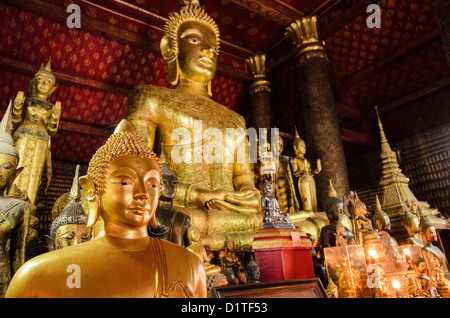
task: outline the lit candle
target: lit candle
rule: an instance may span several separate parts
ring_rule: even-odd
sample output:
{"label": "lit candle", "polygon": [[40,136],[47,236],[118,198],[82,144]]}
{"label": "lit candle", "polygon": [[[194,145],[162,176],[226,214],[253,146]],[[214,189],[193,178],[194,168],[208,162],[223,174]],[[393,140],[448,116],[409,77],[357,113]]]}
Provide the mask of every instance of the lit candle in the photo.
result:
{"label": "lit candle", "polygon": [[400,291],[401,286],[401,282],[397,280],[395,280],[392,282],[392,286],[396,289],[396,295],[397,297],[401,297],[402,295]]}
{"label": "lit candle", "polygon": [[405,258],[408,264],[408,269],[406,270],[412,270],[413,268],[411,262],[412,264],[411,251],[407,248],[403,250],[405,257]]}
{"label": "lit candle", "polygon": [[369,250],[368,253],[371,257],[372,264],[373,263],[375,263],[376,251],[374,250]]}
{"label": "lit candle", "polygon": [[411,258],[411,253],[409,249],[407,248],[405,249],[403,250],[405,251],[403,251],[406,258],[406,260],[410,260]]}

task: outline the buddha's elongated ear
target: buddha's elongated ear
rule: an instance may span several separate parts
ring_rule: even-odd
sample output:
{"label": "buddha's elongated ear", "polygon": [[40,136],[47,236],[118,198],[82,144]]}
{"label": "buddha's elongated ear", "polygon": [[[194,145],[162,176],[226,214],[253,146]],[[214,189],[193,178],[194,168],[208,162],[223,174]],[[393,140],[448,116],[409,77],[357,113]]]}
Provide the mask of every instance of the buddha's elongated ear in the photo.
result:
{"label": "buddha's elongated ear", "polygon": [[168,77],[170,85],[175,86],[178,84],[180,76],[180,70],[178,62],[177,53],[173,49],[173,45],[169,37],[163,36],[160,43],[161,54],[166,62],[168,71]]}
{"label": "buddha's elongated ear", "polygon": [[95,194],[95,186],[93,181],[90,177],[86,176],[83,176],[79,178],[79,182],[87,198],[88,202],[89,211],[88,212],[88,218],[87,227],[91,227],[94,226],[99,216],[99,209],[98,205],[97,194]]}

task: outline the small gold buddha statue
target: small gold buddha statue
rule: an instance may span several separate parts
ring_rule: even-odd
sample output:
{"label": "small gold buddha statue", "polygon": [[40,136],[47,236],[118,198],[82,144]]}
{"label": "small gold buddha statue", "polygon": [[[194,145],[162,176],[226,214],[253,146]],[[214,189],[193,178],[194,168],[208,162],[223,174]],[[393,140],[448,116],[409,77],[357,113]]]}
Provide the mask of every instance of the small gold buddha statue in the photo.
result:
{"label": "small gold buddha statue", "polygon": [[[331,179],[330,184],[329,197],[325,200],[324,205],[329,222],[330,223],[324,226],[320,229],[320,241],[322,249],[329,247],[351,245],[355,245],[354,235],[351,230],[346,227],[344,222],[343,207],[343,200],[338,197],[332,186]],[[337,239],[339,239],[339,245],[338,243]]]}
{"label": "small gold buddha statue", "polygon": [[210,275],[217,274],[221,272],[220,266],[214,265],[209,262],[209,258],[207,254],[204,246],[201,241],[201,236],[199,230],[195,226],[191,226],[188,231],[188,236],[190,244],[186,248],[190,251],[197,255],[203,263],[206,275]]}
{"label": "small gold buddha statue", "polygon": [[25,253],[29,224],[31,215],[35,207],[27,202],[13,197],[5,196],[15,177],[22,171],[17,169],[19,161],[19,155],[14,145],[13,137],[9,133],[11,124],[10,120],[11,108],[11,103],[0,124],[0,226],[0,297],[4,296],[7,288],[12,276],[25,261]]}
{"label": "small gold buddha statue", "polygon": [[279,157],[278,155],[278,169],[276,175],[276,194],[277,200],[281,210],[287,212],[291,213],[296,211],[300,211],[300,206],[296,195],[290,163],[288,158],[282,155],[284,148],[284,142],[282,137],[280,135],[279,139],[278,148]]}
{"label": "small gold buddha statue", "polygon": [[66,206],[75,199],[75,195],[79,195],[79,199],[77,199],[84,209],[87,215],[88,208],[88,202],[86,196],[83,191],[79,189],[79,185],[78,181],[80,172],[80,165],[77,165],[75,171],[71,189],[69,192],[64,193],[58,197],[53,206],[51,213],[52,217],[52,221],[56,219],[61,213]]}
{"label": "small gold buddha statue", "polygon": [[355,201],[354,205],[352,209],[352,218],[353,232],[355,235],[355,240],[358,245],[364,245],[364,241],[368,239],[372,239],[376,235],[372,225],[372,221],[368,217],[368,212],[366,206],[363,202],[359,200],[357,194],[355,194]]}
{"label": "small gold buddha statue", "polygon": [[422,298],[426,297],[427,298],[434,298],[437,292],[432,292],[436,290],[436,287],[432,279],[428,276],[427,269],[426,261],[421,257],[417,257],[413,260],[413,264],[416,274],[417,289],[414,296]]}
{"label": "small gold buddha statue", "polygon": [[406,230],[408,236],[407,241],[408,243],[413,245],[417,245],[421,247],[423,246],[423,242],[420,233],[419,226],[419,222],[420,224],[419,218],[416,214],[412,213],[411,209],[414,205],[410,206],[407,201],[406,203],[405,201],[405,214],[402,220],[402,223]]}
{"label": "small gold buddha statue", "polygon": [[425,260],[427,266],[428,272],[428,276],[433,277],[435,276],[434,271],[433,263],[430,259],[434,258],[438,260],[441,266],[439,267],[444,271],[445,275],[449,273],[447,261],[445,254],[436,246],[432,244],[437,241],[437,235],[436,230],[434,226],[426,217],[422,215],[420,207],[419,208],[419,213],[420,219],[419,228],[423,243],[422,251],[422,255]]}
{"label": "small gold buddha statue", "polygon": [[380,202],[378,197],[376,194],[376,208],[373,214],[372,219],[372,223],[374,226],[375,231],[378,236],[387,243],[390,243],[391,246],[398,246],[397,240],[388,233],[391,229],[391,223],[390,218],[388,214],[382,210]]}
{"label": "small gold buddha statue", "polygon": [[[215,22],[203,9],[197,1],[187,1],[180,11],[170,15],[164,29],[164,34],[160,45],[162,55],[167,64],[169,82],[175,89],[146,85],[136,87],[131,94],[126,117],[150,149],[154,149],[164,163],[178,175],[178,189],[173,201],[175,207],[190,216],[192,224],[198,227],[205,240],[209,234],[219,239],[208,244],[217,249],[222,248],[227,234],[247,232],[252,233],[261,227],[263,217],[260,202],[260,192],[256,189],[252,170],[248,156],[248,139],[245,135],[246,127],[244,117],[211,99],[211,82],[215,73],[219,48],[219,31]],[[242,161],[236,159],[239,145],[244,145],[245,157]],[[232,137],[227,136],[227,129],[242,130],[243,134],[237,134]],[[244,239],[244,243],[252,244],[253,234]],[[224,144],[215,139],[219,134],[222,138]],[[231,162],[227,161],[230,157],[235,159]]]}
{"label": "small gold buddha statue", "polygon": [[78,180],[79,165],[77,165],[76,173],[72,185],[69,197],[70,201],[64,208],[61,213],[52,222],[50,230],[50,236],[45,236],[49,250],[50,251],[86,242],[90,240],[92,236],[92,228],[87,227],[88,216],[80,202],[81,196],[80,186]]}
{"label": "small gold buddha statue", "polygon": [[246,283],[248,280],[247,274],[243,266],[241,261],[237,255],[235,249],[235,241],[229,238],[226,242],[225,249],[226,249],[225,253],[220,254],[218,258],[222,272],[226,276],[229,285],[237,285],[242,283]]}
{"label": "small gold buddha statue", "polygon": [[14,130],[13,136],[16,148],[19,153],[21,160],[18,167],[24,169],[15,180],[14,183],[21,192],[25,193],[32,204],[35,204],[39,187],[41,182],[41,176],[46,165],[47,188],[50,183],[51,177],[50,136],[56,134],[61,114],[61,103],[57,101],[54,105],[48,101],[49,96],[54,92],[56,80],[51,70],[50,59],[47,64],[41,67],[29,84],[28,89],[28,97],[24,97],[24,93],[19,91],[14,102],[12,117],[13,128]]}
{"label": "small gold buddha statue", "polygon": [[298,178],[298,187],[300,194],[302,205],[304,211],[317,211],[317,200],[316,187],[315,182],[313,177],[321,171],[321,161],[319,158],[317,161],[317,165],[316,169],[312,172],[310,163],[304,156],[306,152],[306,144],[299,136],[296,128],[295,131],[295,138],[293,143],[293,147],[295,152],[295,157],[291,160],[293,175]]}
{"label": "small gold buddha statue", "polygon": [[390,218],[388,214],[382,210],[380,202],[378,196],[376,196],[376,208],[373,214],[372,219],[372,223],[374,227],[375,234],[374,239],[379,241],[383,243],[384,248],[382,249],[386,252],[386,256],[394,260],[398,259],[398,255],[394,248],[399,245],[398,244],[395,238],[390,235],[388,231],[392,230],[391,229],[391,225]]}
{"label": "small gold buddha statue", "polygon": [[78,244],[89,241],[91,239],[92,229],[87,227],[87,217],[81,204],[75,201],[73,201],[66,206],[58,217],[52,222],[48,245],[50,251]]}
{"label": "small gold buddha statue", "polygon": [[100,215],[104,222],[104,234],[88,242],[60,249],[37,256],[24,264],[14,276],[5,297],[82,297],[86,298],[111,297],[143,298],[150,297],[206,297],[206,283],[204,270],[200,259],[185,248],[169,242],[148,236],[147,223],[151,222],[152,226],[156,226],[155,213],[161,189],[161,169],[158,158],[143,142],[126,120],[123,120],[103,146],[99,148],[90,161],[87,175],[80,178],[79,181],[89,201],[88,227],[93,227]]}

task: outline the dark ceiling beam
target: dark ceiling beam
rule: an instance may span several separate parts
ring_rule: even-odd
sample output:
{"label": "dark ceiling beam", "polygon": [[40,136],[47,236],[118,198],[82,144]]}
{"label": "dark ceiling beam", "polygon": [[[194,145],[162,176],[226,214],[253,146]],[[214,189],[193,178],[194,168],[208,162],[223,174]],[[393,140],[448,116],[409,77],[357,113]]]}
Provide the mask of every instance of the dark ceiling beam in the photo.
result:
{"label": "dark ceiling beam", "polygon": [[260,0],[256,1],[252,0],[229,0],[232,2],[245,8],[250,11],[259,15],[267,19],[275,22],[283,26],[287,26],[293,21],[301,16],[302,12],[298,10],[279,1],[273,0]]}
{"label": "dark ceiling beam", "polygon": [[[151,50],[153,52],[160,52],[160,43],[149,38],[106,23],[101,22],[90,17],[82,15],[81,20],[83,30],[95,34],[97,34],[122,43],[126,43],[139,48]],[[10,5],[18,7],[27,10],[65,25],[67,18],[69,15],[64,8],[57,6],[41,0],[3,0]],[[230,78],[246,82],[250,79],[248,75],[245,71],[233,67],[227,64],[223,64],[219,62],[217,66],[217,74]],[[227,54],[224,50],[222,54]],[[248,55],[248,50],[244,52]],[[235,59],[239,57],[233,55]],[[230,44],[235,48],[239,48]]]}
{"label": "dark ceiling beam", "polygon": [[337,114],[347,118],[353,119],[361,121],[365,120],[366,118],[365,114],[360,110],[356,108],[337,102],[335,102]]}
{"label": "dark ceiling beam", "polygon": [[374,62],[368,66],[354,73],[341,81],[341,85],[347,89],[356,84],[369,78],[383,69],[391,65],[405,56],[412,51],[416,50],[429,42],[438,38],[439,34],[438,29],[434,29],[424,34],[400,48],[388,54],[381,59]]}
{"label": "dark ceiling beam", "polygon": [[[52,72],[55,76],[58,83],[68,84],[66,85],[72,86],[72,85],[99,91],[107,92],[123,96],[129,96],[131,89],[125,87],[94,80],[79,76],[62,72],[56,70],[52,70]],[[23,74],[33,76],[38,70],[38,66],[1,56],[0,57],[0,69],[4,69]]]}
{"label": "dark ceiling beam", "polygon": [[[389,103],[378,107],[377,106],[379,114],[394,110],[413,102],[419,99],[424,98],[430,95],[450,86],[450,76],[448,76],[432,84],[426,86],[407,95]],[[372,118],[376,116],[375,110],[368,113],[368,117]]]}
{"label": "dark ceiling beam", "polygon": [[61,120],[59,123],[58,130],[61,131],[72,132],[77,134],[81,134],[88,135],[99,138],[103,138],[105,139],[109,138],[114,131],[114,129],[104,128],[97,127],[84,124],[69,122]]}
{"label": "dark ceiling beam", "polygon": [[369,147],[373,146],[374,142],[370,136],[370,135],[350,130],[345,128],[341,128],[341,133],[342,141],[345,142]]}
{"label": "dark ceiling beam", "polygon": [[[92,136],[93,137],[106,139],[109,138],[114,131],[114,129],[104,128],[93,126],[85,124],[74,123],[62,120],[59,121],[58,127],[58,131],[63,131]],[[0,116],[3,117],[6,110],[2,109],[0,112]]]}

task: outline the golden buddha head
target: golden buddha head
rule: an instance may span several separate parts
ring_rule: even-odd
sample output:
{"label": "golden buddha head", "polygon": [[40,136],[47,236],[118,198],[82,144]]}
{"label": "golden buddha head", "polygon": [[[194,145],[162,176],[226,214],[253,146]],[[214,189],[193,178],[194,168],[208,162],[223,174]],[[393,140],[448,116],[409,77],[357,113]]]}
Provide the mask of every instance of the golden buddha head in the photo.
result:
{"label": "golden buddha head", "polygon": [[436,230],[434,226],[425,216],[421,216],[420,219],[419,226],[419,230],[425,238],[427,242],[436,242],[437,240],[437,234]]}
{"label": "golden buddha head", "polygon": [[409,234],[411,236],[415,234],[420,232],[419,229],[419,218],[414,214],[409,211],[406,211],[404,218],[403,217],[402,222]]}
{"label": "golden buddha head", "polygon": [[66,206],[61,213],[52,223],[50,233],[50,237],[53,249],[58,249],[82,243],[91,240],[91,229],[87,227],[87,221],[88,219],[80,203],[73,201]]}
{"label": "golden buddha head", "polygon": [[377,229],[380,230],[389,230],[391,229],[391,225],[390,218],[388,214],[382,210],[380,202],[378,196],[376,196],[376,208],[375,212],[373,216],[374,223]]}
{"label": "golden buddha head", "polygon": [[157,227],[155,213],[161,191],[161,166],[157,157],[144,143],[141,137],[137,135],[132,127],[126,120],[122,120],[114,132],[103,146],[99,148],[90,161],[86,176],[81,177],[79,181],[87,197],[89,205],[88,227],[94,226],[100,214],[104,221],[131,227],[146,226],[149,221],[153,229]]}
{"label": "golden buddha head", "polygon": [[11,107],[12,103],[10,103],[0,124],[0,192],[2,193],[12,182],[19,171],[16,170],[19,160],[19,155],[14,145],[14,141],[12,136],[9,132],[11,125]]}
{"label": "golden buddha head", "polygon": [[295,138],[293,142],[293,146],[295,154],[301,156],[303,156],[306,152],[306,145],[303,139],[301,139],[298,133],[296,127],[295,130]]}
{"label": "golden buddha head", "polygon": [[30,97],[35,97],[43,100],[47,100],[49,96],[53,93],[55,89],[56,79],[52,72],[51,67],[51,63],[50,59],[44,67],[43,63],[40,68],[33,78],[30,82],[28,88],[28,93]]}
{"label": "golden buddha head", "polygon": [[201,240],[201,236],[199,228],[195,227],[196,226],[191,226],[188,230],[187,234],[189,241],[191,244],[195,242],[200,242]]}
{"label": "golden buddha head", "polygon": [[197,1],[187,1],[180,11],[170,15],[168,20],[164,28],[164,35],[160,43],[161,53],[167,64],[168,70],[169,81],[172,86],[176,86],[180,80],[187,79],[207,85],[209,95],[211,96],[211,82],[216,70],[218,50],[219,50],[219,29],[214,21],[201,7]]}
{"label": "golden buddha head", "polygon": [[278,142],[278,152],[280,156],[284,150],[284,141],[282,137],[280,136],[279,135]]}

